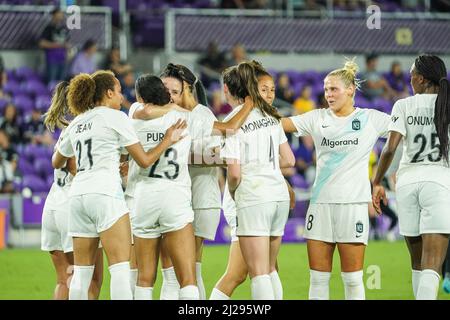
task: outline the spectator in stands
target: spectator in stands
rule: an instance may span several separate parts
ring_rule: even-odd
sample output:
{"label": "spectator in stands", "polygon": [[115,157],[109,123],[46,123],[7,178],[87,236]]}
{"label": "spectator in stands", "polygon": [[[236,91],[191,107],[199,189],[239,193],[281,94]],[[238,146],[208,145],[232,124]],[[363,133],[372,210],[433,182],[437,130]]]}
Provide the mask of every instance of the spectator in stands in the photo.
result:
{"label": "spectator in stands", "polygon": [[4,130],[0,130],[0,193],[10,193],[14,192],[13,180],[14,178],[14,173],[16,166],[17,158],[17,154],[14,150],[10,145],[8,137]]}
{"label": "spectator in stands", "polygon": [[12,104],[8,104],[5,109],[3,117],[0,120],[0,130],[2,130],[9,136],[10,140],[13,145],[22,144],[22,135],[19,122],[18,120],[17,111],[16,107]]}
{"label": "spectator in stands", "polygon": [[23,141],[26,143],[39,144],[48,145],[52,145],[53,139],[47,131],[42,118],[42,114],[40,110],[34,108],[31,113],[30,120],[25,122],[22,128],[23,136]]}
{"label": "spectator in stands", "polygon": [[405,79],[401,66],[400,62],[396,61],[394,61],[391,66],[391,70],[387,76],[386,79],[389,85],[393,90],[395,94],[394,100],[395,99],[396,100],[407,97],[409,94],[409,85]]}
{"label": "spectator in stands", "polygon": [[120,49],[116,47],[113,47],[107,56],[104,62],[103,61],[102,69],[107,70],[111,70],[116,76],[119,80],[122,80],[123,75],[127,72],[132,70],[132,66],[125,61],[121,59],[120,53]]}
{"label": "spectator in stands", "polygon": [[71,67],[70,75],[73,76],[77,75],[81,73],[86,73],[91,74],[97,70],[97,64],[95,58],[95,54],[97,51],[97,46],[94,40],[90,39],[85,42],[82,48],[81,52],[78,53],[72,62]]}
{"label": "spectator in stands", "polygon": [[316,108],[316,106],[315,101],[311,98],[312,94],[312,91],[311,86],[307,85],[302,88],[300,95],[294,102],[293,105],[295,110],[294,113],[295,115],[302,114],[306,112],[310,111]]}
{"label": "spectator in stands", "polygon": [[324,92],[322,92],[318,94],[316,100],[318,101],[317,108],[328,108],[328,103],[325,98]]}
{"label": "spectator in stands", "polygon": [[389,85],[387,81],[383,77],[380,72],[377,71],[378,59],[378,55],[374,54],[371,54],[366,57],[366,70],[361,75],[361,80],[364,80],[363,85],[362,92],[365,97],[371,101],[377,98],[382,98],[389,99],[393,98],[394,94],[393,90]]}
{"label": "spectator in stands", "polygon": [[213,41],[209,43],[207,51],[205,55],[201,56],[198,62],[202,67],[201,73],[201,77],[203,84],[207,89],[213,81],[220,79],[220,74],[226,66],[226,59],[224,53],[220,51],[216,42]]}
{"label": "spectator in stands", "polygon": [[227,66],[232,66],[237,65],[242,62],[247,61],[248,61],[246,50],[243,45],[239,44],[235,44],[231,50],[231,57],[228,61]]}
{"label": "spectator in stands", "polygon": [[10,140],[8,136],[4,130],[0,130],[0,159],[4,159],[10,163],[12,171],[15,172],[16,167],[17,165],[18,155],[14,147],[11,145]]}
{"label": "spectator in stands", "polygon": [[68,31],[64,22],[64,13],[58,7],[51,12],[52,16],[51,22],[44,30],[39,40],[39,47],[45,50],[46,60],[46,67],[47,81],[62,80],[65,78],[65,74],[67,51],[68,46],[69,48],[68,37]]}
{"label": "spectator in stands", "polygon": [[[122,103],[122,107],[123,106],[121,110],[127,113],[129,113],[127,111],[134,102],[136,102],[135,81],[135,75],[133,71],[129,70],[122,74],[122,78],[121,82],[123,99]],[[126,110],[123,109],[126,108]]]}
{"label": "spectator in stands", "polygon": [[300,143],[298,148],[294,152],[296,160],[296,171],[305,178],[306,181],[311,185],[313,184],[315,177],[315,151],[314,144],[313,140],[311,136],[305,136],[299,138]]}
{"label": "spectator in stands", "polygon": [[245,9],[245,7],[244,0],[221,0],[220,5],[221,8],[230,9]]}
{"label": "spectator in stands", "polygon": [[276,90],[275,95],[277,99],[280,99],[285,101],[289,103],[293,103],[294,99],[294,93],[292,89],[290,88],[290,84],[289,77],[284,73],[283,73],[279,75],[277,82]]}

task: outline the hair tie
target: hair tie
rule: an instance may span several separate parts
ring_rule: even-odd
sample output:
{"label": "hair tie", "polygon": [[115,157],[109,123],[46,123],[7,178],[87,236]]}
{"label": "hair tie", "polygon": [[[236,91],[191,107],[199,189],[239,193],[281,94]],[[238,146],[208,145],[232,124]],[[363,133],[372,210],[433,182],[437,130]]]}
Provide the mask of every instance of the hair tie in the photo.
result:
{"label": "hair tie", "polygon": [[439,82],[444,81],[442,80],[447,80],[447,78],[445,77],[441,77],[443,78],[440,78]]}

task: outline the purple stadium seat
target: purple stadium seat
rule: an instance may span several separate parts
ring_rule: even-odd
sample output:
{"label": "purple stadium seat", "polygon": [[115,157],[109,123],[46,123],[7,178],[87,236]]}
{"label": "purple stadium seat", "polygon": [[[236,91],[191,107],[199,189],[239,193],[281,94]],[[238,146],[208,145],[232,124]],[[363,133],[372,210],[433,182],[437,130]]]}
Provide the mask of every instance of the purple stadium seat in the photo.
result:
{"label": "purple stadium seat", "polygon": [[32,174],[36,171],[35,170],[32,164],[29,162],[23,157],[19,157],[18,162],[18,168],[22,175],[27,175]]}
{"label": "purple stadium seat", "polygon": [[355,97],[355,106],[361,108],[370,108],[371,106],[371,105],[370,101],[369,101],[361,95],[357,93]]}
{"label": "purple stadium seat", "polygon": [[24,89],[26,93],[32,96],[46,95],[48,94],[48,90],[46,84],[45,86],[42,82],[35,80],[28,80],[24,85]]}
{"label": "purple stadium seat", "polygon": [[49,82],[47,86],[48,92],[53,93],[54,90],[57,85],[60,81],[56,80],[53,80]]}
{"label": "purple stadium seat", "polygon": [[51,97],[47,95],[41,95],[36,97],[35,104],[37,109],[42,111],[46,111],[49,107],[51,104]]}
{"label": "purple stadium seat", "polygon": [[13,96],[17,95],[22,93],[23,91],[19,83],[19,82],[16,81],[12,79],[8,79],[4,86],[3,85],[3,90],[9,94]]}
{"label": "purple stadium seat", "polygon": [[34,106],[34,102],[26,95],[21,94],[16,96],[15,96],[13,100],[13,104],[15,105],[17,109],[23,113],[24,113],[33,109]]}
{"label": "purple stadium seat", "polygon": [[27,187],[31,189],[34,192],[43,192],[48,191],[48,187],[46,181],[43,180],[39,177],[35,175],[31,174],[23,176],[22,186],[23,188]]}
{"label": "purple stadium seat", "polygon": [[3,114],[3,112],[6,107],[10,102],[10,100],[9,99],[1,98],[0,99],[0,114]]}
{"label": "purple stadium seat", "polygon": [[292,186],[298,188],[303,189],[307,189],[309,188],[309,184],[308,183],[304,178],[304,177],[298,174],[297,174],[293,176],[292,175],[291,180]]}
{"label": "purple stadium seat", "polygon": [[18,79],[25,80],[26,80],[37,77],[36,76],[36,72],[31,68],[26,66],[24,66],[16,69],[16,76]]}
{"label": "purple stadium seat", "polygon": [[37,145],[30,144],[26,145],[23,151],[23,155],[30,161],[34,161],[36,159],[40,158],[44,158],[51,159],[53,152],[51,148],[43,146]]}
{"label": "purple stadium seat", "polygon": [[52,174],[47,176],[46,179],[47,184],[48,188],[49,191],[54,181],[54,179],[53,172]]}
{"label": "purple stadium seat", "polygon": [[40,177],[45,178],[53,173],[53,169],[51,161],[51,158],[36,158],[33,164],[35,171]]}

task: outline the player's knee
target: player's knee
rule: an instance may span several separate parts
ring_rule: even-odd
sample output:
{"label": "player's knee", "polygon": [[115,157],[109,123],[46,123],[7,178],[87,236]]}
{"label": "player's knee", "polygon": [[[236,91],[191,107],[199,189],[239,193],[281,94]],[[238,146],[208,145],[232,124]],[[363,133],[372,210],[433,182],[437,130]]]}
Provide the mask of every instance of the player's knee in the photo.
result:
{"label": "player's knee", "polygon": [[153,287],[154,284],[156,280],[156,275],[153,273],[142,273],[140,272],[138,276],[138,282],[139,286],[144,287]]}
{"label": "player's knee", "polygon": [[237,286],[241,285],[245,281],[247,277],[247,273],[240,273],[235,275],[234,275],[231,281],[235,286]]}

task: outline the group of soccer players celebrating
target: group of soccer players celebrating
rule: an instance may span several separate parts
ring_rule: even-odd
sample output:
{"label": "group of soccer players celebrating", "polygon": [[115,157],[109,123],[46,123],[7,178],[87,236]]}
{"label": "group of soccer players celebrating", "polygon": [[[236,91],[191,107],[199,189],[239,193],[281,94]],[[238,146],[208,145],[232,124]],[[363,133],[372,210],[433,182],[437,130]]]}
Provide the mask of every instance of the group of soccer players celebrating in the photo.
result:
{"label": "group of soccer players celebrating", "polygon": [[[440,278],[439,273],[447,250],[450,222],[446,212],[450,207],[449,131],[450,115],[450,91],[445,65],[439,57],[421,54],[411,68],[414,96],[396,101],[391,116],[373,109],[361,109],[354,105],[354,96],[361,83],[356,77],[358,66],[352,61],[329,73],[324,80],[325,97],[330,107],[287,118],[282,118],[273,105],[275,91],[274,78],[256,61],[243,62],[224,71],[222,76],[225,97],[234,110],[220,123],[207,106],[205,91],[198,77],[183,65],[168,64],[160,76],[145,74],[138,78],[135,85],[137,102],[132,105],[127,115],[119,110],[122,100],[120,84],[112,72],[103,70],[90,74],[81,74],[57,86],[45,122],[50,129],[62,128],[52,160],[55,178],[44,208],[42,230],[42,249],[50,252],[57,275],[56,299],[98,299],[103,277],[103,250],[107,257],[111,279],[111,299],[151,300],[159,261],[161,261],[163,280],[160,299],[207,299],[201,272],[203,239],[214,240],[222,208],[231,230],[231,243],[227,268],[208,298],[215,300],[227,300],[248,275],[251,280],[251,297],[256,300],[283,300],[283,286],[278,274],[277,258],[289,211],[295,205],[295,195],[280,169],[294,166],[295,158],[284,132],[313,137],[317,154],[317,171],[305,223],[305,232],[310,270],[309,299],[328,299],[333,255],[336,245],[339,252],[346,299],[365,300],[363,277],[364,255],[369,233],[368,208],[370,201],[380,213],[380,201],[387,201],[380,182],[391,162],[398,145],[403,141],[403,153],[398,172],[397,195],[400,232],[405,238],[411,255],[414,296],[418,299],[436,299]],[[388,137],[373,185],[373,196],[368,175],[369,156],[379,137]],[[226,184],[222,201],[216,167],[227,168]],[[73,276],[66,271],[73,264]]]}

